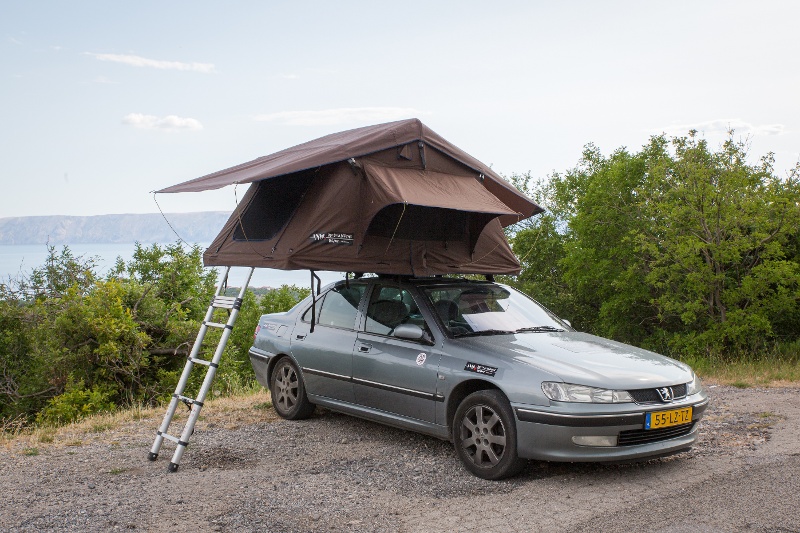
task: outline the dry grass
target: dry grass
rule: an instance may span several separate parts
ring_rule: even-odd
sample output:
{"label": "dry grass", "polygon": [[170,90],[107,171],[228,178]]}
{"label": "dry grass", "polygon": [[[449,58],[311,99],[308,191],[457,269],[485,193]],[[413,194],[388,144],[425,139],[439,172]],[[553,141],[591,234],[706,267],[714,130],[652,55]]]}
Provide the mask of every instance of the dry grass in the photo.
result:
{"label": "dry grass", "polygon": [[[119,445],[134,436],[153,438],[163,419],[166,409],[165,405],[156,407],[135,406],[125,410],[94,415],[77,422],[58,427],[49,426],[27,427],[23,417],[1,421],[0,434],[0,446],[31,455],[49,447],[80,447],[97,441],[112,445]],[[800,363],[797,356],[785,357],[723,361],[704,360],[687,361],[707,384],[729,385],[741,388],[756,387],[800,387]],[[232,430],[245,425],[267,421],[273,422],[279,419],[272,409],[268,391],[260,389],[230,396],[220,396],[206,401],[195,428],[216,427]],[[169,430],[178,432],[187,419],[188,410],[180,404]]]}
{"label": "dry grass", "polygon": [[[146,435],[149,439],[154,437],[166,411],[166,405],[155,407],[135,406],[128,409],[94,415],[77,422],[59,427],[26,427],[20,418],[4,423],[0,437],[0,446],[10,450],[42,450],[51,447],[80,447],[91,443],[100,442],[112,445],[119,445],[130,437]],[[235,429],[241,426],[261,422],[278,420],[271,407],[269,393],[264,390],[228,397],[219,397],[206,401],[195,428],[220,427],[227,429]],[[187,418],[189,411],[180,404],[170,427],[170,431],[180,431]]]}
{"label": "dry grass", "polygon": [[734,386],[739,388],[758,387],[800,387],[800,362],[795,358],[782,358],[778,359],[758,359],[726,361],[687,361],[697,372],[704,381],[712,381],[718,384]]}

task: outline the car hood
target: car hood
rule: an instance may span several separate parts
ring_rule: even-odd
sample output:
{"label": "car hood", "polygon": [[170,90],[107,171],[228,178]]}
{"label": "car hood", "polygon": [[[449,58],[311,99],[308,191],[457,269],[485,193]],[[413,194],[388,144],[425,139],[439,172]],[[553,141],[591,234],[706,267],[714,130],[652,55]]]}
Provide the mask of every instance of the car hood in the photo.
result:
{"label": "car hood", "polygon": [[501,335],[463,339],[458,342],[466,342],[485,355],[492,354],[502,360],[513,361],[537,368],[558,377],[565,382],[605,388],[629,390],[674,385],[691,381],[691,370],[687,365],[659,354],[622,343],[580,332],[532,332],[513,335]]}

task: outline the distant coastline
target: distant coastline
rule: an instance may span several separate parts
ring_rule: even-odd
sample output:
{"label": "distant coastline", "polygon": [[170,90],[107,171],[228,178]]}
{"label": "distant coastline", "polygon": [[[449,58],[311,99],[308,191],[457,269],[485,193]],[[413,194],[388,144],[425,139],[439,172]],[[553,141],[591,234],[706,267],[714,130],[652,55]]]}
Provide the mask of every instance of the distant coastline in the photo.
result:
{"label": "distant coastline", "polygon": [[[168,224],[160,213],[150,214],[129,214],[86,216],[43,216],[0,218],[0,282],[21,275],[29,274],[32,269],[41,266],[47,256],[47,244],[58,248],[67,245],[75,256],[97,258],[98,273],[103,274],[113,266],[118,257],[126,261],[131,259],[135,248],[133,243],[138,242],[145,246],[155,243],[164,244],[178,241],[176,233],[189,244],[198,244],[203,251],[212,242],[230,216],[229,212],[216,211],[189,213],[165,213]],[[291,285],[308,286],[309,274],[306,270],[286,271],[258,268],[253,275],[250,287],[278,287],[284,284]],[[237,286],[244,282],[248,268],[234,268],[229,279],[230,286]],[[341,279],[343,274],[331,272],[318,272],[324,284]],[[225,269],[217,268],[220,276]]]}
{"label": "distant coastline", "polygon": [[[29,275],[32,270],[43,265],[48,253],[45,244],[9,245],[0,244],[0,283],[6,282],[10,278],[15,278],[21,275]],[[99,274],[104,275],[114,266],[118,257],[126,261],[131,261],[135,248],[134,243],[94,243],[76,244],[68,243],[67,245],[74,256],[86,259],[93,258]],[[307,270],[286,271],[263,268],[257,268],[252,277],[250,287],[279,287],[284,284],[308,287],[310,280],[310,276]],[[232,268],[229,280],[229,286],[240,286],[246,277],[249,269],[242,267]],[[344,274],[333,272],[316,272],[321,277],[323,285],[343,278]],[[198,244],[203,251],[210,245],[210,240],[197,242],[187,241],[191,244]],[[224,268],[216,268],[220,275],[224,273]],[[144,246],[154,244],[141,241]],[[176,242],[175,238],[164,242]],[[63,245],[59,243],[57,250]]]}
{"label": "distant coastline", "polygon": [[189,243],[208,243],[214,239],[231,214],[223,211],[188,213],[168,213],[163,216],[159,213],[141,214],[116,214],[89,216],[64,216],[60,215],[0,218],[0,245],[48,244],[57,246],[65,244],[106,244],[172,242],[179,240],[178,236]]}

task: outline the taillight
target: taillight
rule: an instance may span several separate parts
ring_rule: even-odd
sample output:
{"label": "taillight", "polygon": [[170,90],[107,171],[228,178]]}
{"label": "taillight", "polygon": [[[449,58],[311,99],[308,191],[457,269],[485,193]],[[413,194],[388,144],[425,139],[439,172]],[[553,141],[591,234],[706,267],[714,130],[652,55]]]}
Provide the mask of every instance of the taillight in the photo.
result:
{"label": "taillight", "polygon": [[254,339],[256,338],[261,328],[260,324],[256,326],[254,334]]}

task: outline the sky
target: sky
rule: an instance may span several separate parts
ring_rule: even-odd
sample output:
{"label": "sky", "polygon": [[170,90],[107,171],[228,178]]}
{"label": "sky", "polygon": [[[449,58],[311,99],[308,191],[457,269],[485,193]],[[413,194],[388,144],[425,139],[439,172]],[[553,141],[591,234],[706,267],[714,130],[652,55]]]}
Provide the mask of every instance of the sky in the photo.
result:
{"label": "sky", "polygon": [[752,160],[773,151],[778,175],[784,175],[800,159],[800,36],[796,30],[800,1],[570,1],[554,2],[420,1],[388,2],[324,1],[138,2],[0,0],[0,217],[132,213],[232,210],[245,190],[232,187],[204,193],[158,194],[156,205],[152,191],[242,163],[333,132],[416,116],[446,139],[504,175],[529,172],[538,179],[576,166],[584,146],[591,142],[607,154],[623,146],[635,152],[654,134],[683,135],[694,128],[716,148],[730,128],[751,146]]}

